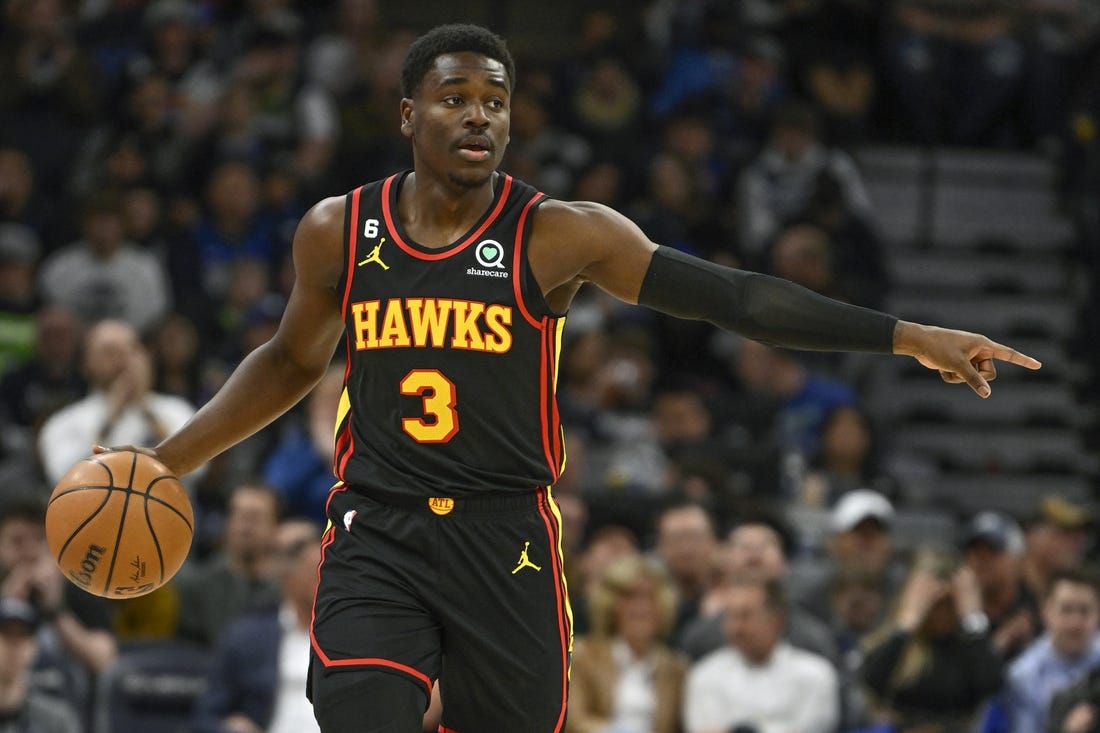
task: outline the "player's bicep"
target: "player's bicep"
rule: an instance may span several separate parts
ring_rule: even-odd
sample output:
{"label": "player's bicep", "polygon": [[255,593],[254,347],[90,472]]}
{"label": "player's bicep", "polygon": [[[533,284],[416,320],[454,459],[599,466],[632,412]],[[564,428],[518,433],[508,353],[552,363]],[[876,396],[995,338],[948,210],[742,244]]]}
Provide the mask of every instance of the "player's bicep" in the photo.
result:
{"label": "player's bicep", "polygon": [[322,361],[327,364],[343,330],[340,296],[336,289],[344,268],[343,231],[344,206],[342,198],[324,200],[304,216],[295,234],[293,246],[295,281],[275,340],[294,360],[304,364]]}
{"label": "player's bicep", "polygon": [[576,279],[593,283],[621,300],[635,304],[647,270],[657,245],[649,240],[637,225],[621,214],[605,206],[588,202],[549,202],[542,207],[537,220],[534,239],[552,242],[547,247],[538,247],[544,254],[543,263],[534,263],[537,271],[553,273],[551,287]]}

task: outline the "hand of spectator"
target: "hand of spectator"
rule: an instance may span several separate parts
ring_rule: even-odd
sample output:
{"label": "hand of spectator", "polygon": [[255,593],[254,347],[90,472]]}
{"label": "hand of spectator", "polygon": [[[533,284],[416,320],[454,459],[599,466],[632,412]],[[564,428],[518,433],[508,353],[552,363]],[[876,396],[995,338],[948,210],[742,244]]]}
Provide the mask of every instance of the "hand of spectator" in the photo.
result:
{"label": "hand of spectator", "polygon": [[1063,733],[1087,733],[1092,730],[1097,714],[1096,708],[1091,704],[1087,702],[1080,702],[1070,710],[1063,723],[1062,729]]}
{"label": "hand of spectator", "polygon": [[974,571],[968,566],[964,565],[957,570],[951,580],[951,589],[957,613],[961,617],[968,614],[983,612],[980,587]]}
{"label": "hand of spectator", "polygon": [[979,334],[899,321],[894,334],[894,353],[911,355],[927,368],[938,371],[946,383],[966,383],[981,397],[988,397],[990,392],[989,382],[996,378],[995,360],[1005,361],[1031,369],[1038,369],[1042,365],[1037,360],[991,340]]}
{"label": "hand of spectator", "polygon": [[65,579],[50,556],[42,554],[30,568],[31,593],[40,612],[52,617],[62,606]]}
{"label": "hand of spectator", "polygon": [[1012,651],[1021,649],[1034,638],[1035,630],[1032,616],[1025,610],[1021,610],[1000,625],[992,637],[992,643],[996,651],[1001,655],[1005,655]]}
{"label": "hand of spectator", "polygon": [[0,586],[0,596],[17,598],[27,601],[31,599],[33,586],[34,568],[26,564],[18,564],[11,568]]}
{"label": "hand of spectator", "polygon": [[929,611],[936,602],[943,598],[952,590],[948,582],[929,572],[919,572],[913,575],[903,590],[899,603],[896,622],[899,628],[909,632],[917,630],[924,621]]}
{"label": "hand of spectator", "polygon": [[128,406],[141,403],[152,388],[152,367],[149,355],[143,349],[137,351],[128,358],[126,365],[118,374],[111,383],[107,391],[107,397],[114,411],[116,417]]}
{"label": "hand of spectator", "polygon": [[244,715],[240,714],[235,714],[222,719],[222,727],[225,733],[263,733],[263,730],[254,723],[251,719]]}

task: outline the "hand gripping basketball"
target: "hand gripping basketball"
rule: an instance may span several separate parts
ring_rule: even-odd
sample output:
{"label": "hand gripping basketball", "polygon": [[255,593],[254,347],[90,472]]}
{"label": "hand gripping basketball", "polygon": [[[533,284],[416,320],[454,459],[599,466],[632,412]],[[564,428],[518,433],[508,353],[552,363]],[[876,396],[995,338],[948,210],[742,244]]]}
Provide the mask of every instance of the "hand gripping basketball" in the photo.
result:
{"label": "hand gripping basketball", "polygon": [[144,595],[165,584],[180,568],[188,554],[193,536],[193,510],[186,490],[177,478],[159,461],[143,453],[121,450],[98,453],[77,463],[56,485],[50,498],[46,514],[46,536],[53,558],[68,579],[87,592],[107,598],[124,598]]}

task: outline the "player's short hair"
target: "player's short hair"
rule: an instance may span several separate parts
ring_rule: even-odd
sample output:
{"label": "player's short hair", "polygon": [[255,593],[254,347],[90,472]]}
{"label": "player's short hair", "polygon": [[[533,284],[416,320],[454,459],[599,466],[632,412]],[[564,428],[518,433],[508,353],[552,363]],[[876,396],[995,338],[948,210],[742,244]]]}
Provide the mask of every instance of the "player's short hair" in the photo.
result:
{"label": "player's short hair", "polygon": [[1044,597],[1049,599],[1060,584],[1084,586],[1091,590],[1095,597],[1100,601],[1100,577],[1095,568],[1083,565],[1072,565],[1056,569],[1051,575],[1046,585]]}
{"label": "player's short hair", "polygon": [[411,97],[438,57],[449,53],[472,52],[477,53],[500,62],[505,68],[510,90],[515,86],[515,64],[505,42],[502,38],[486,28],[471,24],[446,24],[434,28],[414,41],[407,52],[401,72],[401,89],[403,97]]}

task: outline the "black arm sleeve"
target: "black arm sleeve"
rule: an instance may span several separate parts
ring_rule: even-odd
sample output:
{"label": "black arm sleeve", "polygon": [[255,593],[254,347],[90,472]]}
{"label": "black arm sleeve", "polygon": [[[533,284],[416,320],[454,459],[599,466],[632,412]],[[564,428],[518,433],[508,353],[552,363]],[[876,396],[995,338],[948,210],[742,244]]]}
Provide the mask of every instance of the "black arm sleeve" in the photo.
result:
{"label": "black arm sleeve", "polygon": [[681,318],[703,320],[755,340],[793,349],[893,353],[893,329],[898,319],[885,313],[836,301],[780,278],[723,267],[661,245],[654,253],[639,294],[638,304]]}

